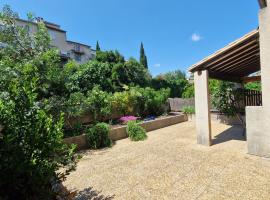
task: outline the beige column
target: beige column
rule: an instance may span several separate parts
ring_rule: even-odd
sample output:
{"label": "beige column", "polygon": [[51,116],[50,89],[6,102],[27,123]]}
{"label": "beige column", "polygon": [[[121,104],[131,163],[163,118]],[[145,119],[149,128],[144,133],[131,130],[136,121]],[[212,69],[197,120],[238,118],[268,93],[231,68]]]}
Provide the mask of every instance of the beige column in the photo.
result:
{"label": "beige column", "polygon": [[263,105],[264,109],[268,109],[270,112],[270,0],[267,0],[268,6],[268,7],[261,9],[259,15],[259,24],[260,44],[260,50],[261,68],[261,72],[262,92],[262,97]]}
{"label": "beige column", "polygon": [[211,144],[211,131],[210,110],[210,106],[209,89],[209,85],[208,81],[209,77],[207,69],[202,71],[198,71],[194,73],[195,96],[195,103],[196,119],[197,139],[197,143],[200,144],[208,146],[212,145]]}
{"label": "beige column", "polygon": [[261,74],[262,92],[262,99],[263,107],[246,107],[247,133],[247,139],[248,153],[251,154],[266,157],[270,157],[270,6],[270,0],[267,0],[268,7],[261,9],[259,15],[259,23],[260,45]]}

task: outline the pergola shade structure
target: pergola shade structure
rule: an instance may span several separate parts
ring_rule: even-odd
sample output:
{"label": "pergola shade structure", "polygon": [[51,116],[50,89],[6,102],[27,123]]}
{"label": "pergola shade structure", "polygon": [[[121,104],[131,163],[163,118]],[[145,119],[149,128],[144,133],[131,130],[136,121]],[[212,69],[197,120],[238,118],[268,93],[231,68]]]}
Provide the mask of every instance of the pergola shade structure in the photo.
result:
{"label": "pergola shade structure", "polygon": [[195,92],[196,125],[197,129],[197,140],[199,144],[207,145],[207,146],[211,145],[211,126],[210,107],[209,84],[208,82],[210,78],[234,82],[239,83],[243,83],[260,80],[260,76],[253,77],[249,76],[255,73],[255,72],[260,71],[261,66],[260,59],[260,51],[259,30],[254,30],[235,41],[199,62],[194,65],[188,70],[194,74]]}
{"label": "pergola shade structure", "polygon": [[210,78],[230,81],[235,82],[243,82],[243,79],[251,74],[260,70],[260,57],[259,34],[259,30],[254,30],[237,40],[227,46],[223,48],[199,62],[194,65],[188,70],[193,73],[199,71],[207,70]]}
{"label": "pergola shade structure", "polygon": [[[212,140],[211,135],[211,131],[209,87],[209,77],[211,78],[225,80],[234,82],[245,83],[253,81],[261,81],[261,85],[262,91],[261,95],[262,99],[262,104],[259,106],[256,105],[246,106],[246,130],[248,153],[251,154],[270,158],[270,91],[270,19],[270,0],[258,0],[260,6],[259,17],[259,29],[252,31],[244,36],[192,66],[189,70],[194,76],[195,100],[196,117],[197,139],[198,144],[211,145]],[[254,73],[260,70],[260,76],[254,77]]]}

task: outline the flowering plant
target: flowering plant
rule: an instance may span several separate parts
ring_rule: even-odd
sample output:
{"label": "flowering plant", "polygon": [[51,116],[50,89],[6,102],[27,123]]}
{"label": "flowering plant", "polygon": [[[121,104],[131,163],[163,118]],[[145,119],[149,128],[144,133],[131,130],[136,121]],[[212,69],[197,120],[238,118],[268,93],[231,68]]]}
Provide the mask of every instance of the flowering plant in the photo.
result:
{"label": "flowering plant", "polygon": [[130,121],[135,121],[139,118],[138,117],[132,116],[124,116],[119,119],[119,120],[123,123],[125,124]]}

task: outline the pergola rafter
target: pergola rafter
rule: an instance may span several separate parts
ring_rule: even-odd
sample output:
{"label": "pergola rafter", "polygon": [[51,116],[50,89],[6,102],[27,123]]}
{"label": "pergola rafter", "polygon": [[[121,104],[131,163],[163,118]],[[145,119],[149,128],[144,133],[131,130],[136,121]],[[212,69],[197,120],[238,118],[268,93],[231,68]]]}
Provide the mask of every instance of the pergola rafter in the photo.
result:
{"label": "pergola rafter", "polygon": [[250,75],[260,70],[260,51],[259,30],[254,30],[237,40],[192,66],[192,67],[188,70],[194,74],[195,92],[196,121],[197,125],[197,140],[199,144],[211,145],[211,128],[210,107],[209,84],[209,78],[219,79],[220,80],[229,81],[241,84],[244,83],[261,80],[260,77],[252,78],[251,79]]}
{"label": "pergola rafter", "polygon": [[206,70],[209,72],[209,77],[218,79],[231,81],[236,82],[240,82],[241,78],[249,76],[251,74],[260,70],[260,55],[259,34],[259,30],[254,30],[234,42],[230,44],[199,62],[191,67],[189,70],[191,72]]}

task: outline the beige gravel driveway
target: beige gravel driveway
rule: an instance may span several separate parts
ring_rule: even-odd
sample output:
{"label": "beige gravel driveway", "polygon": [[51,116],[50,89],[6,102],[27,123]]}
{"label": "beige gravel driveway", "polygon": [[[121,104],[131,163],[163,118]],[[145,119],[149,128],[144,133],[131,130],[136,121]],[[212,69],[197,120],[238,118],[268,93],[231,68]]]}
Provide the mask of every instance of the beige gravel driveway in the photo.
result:
{"label": "beige gravel driveway", "polygon": [[117,141],[113,148],[96,151],[89,151],[83,152],[84,156],[78,164],[77,170],[69,175],[65,183],[69,189],[75,189],[79,191],[78,199],[122,199],[126,200],[135,199],[152,199],[209,200],[226,199],[230,200],[237,199],[241,200],[254,199],[270,199],[270,160],[246,154],[246,143],[243,139],[242,132],[240,127],[233,127],[216,123],[212,123],[214,145],[210,147],[201,146],[196,144],[195,124],[191,122],[187,122],[154,131],[148,133],[148,140],[140,142],[132,142],[128,139]]}

